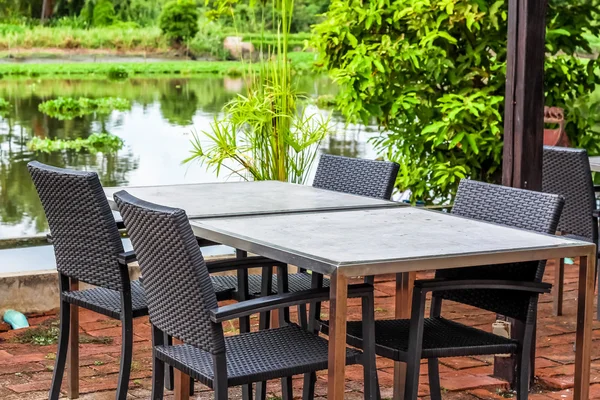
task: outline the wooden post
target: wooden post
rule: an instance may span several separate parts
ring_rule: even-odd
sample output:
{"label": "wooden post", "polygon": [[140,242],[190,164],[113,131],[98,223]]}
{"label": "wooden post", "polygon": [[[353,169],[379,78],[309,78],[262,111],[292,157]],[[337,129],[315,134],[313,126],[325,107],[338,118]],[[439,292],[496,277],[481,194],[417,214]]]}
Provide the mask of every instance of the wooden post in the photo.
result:
{"label": "wooden post", "polygon": [[[543,144],[544,90],[545,24],[546,0],[509,0],[508,23],[507,64],[504,133],[502,180],[503,185],[532,190],[542,190],[542,162]],[[494,368],[494,375],[513,381],[507,372],[514,370],[514,358],[510,368],[497,359]],[[512,319],[513,325],[512,333],[516,334],[521,330]],[[533,373],[535,357],[532,357],[531,369]]]}
{"label": "wooden post", "polygon": [[509,0],[507,59],[504,136],[502,180],[503,185],[533,190],[541,190],[543,134],[544,91],[545,23],[546,0]]}

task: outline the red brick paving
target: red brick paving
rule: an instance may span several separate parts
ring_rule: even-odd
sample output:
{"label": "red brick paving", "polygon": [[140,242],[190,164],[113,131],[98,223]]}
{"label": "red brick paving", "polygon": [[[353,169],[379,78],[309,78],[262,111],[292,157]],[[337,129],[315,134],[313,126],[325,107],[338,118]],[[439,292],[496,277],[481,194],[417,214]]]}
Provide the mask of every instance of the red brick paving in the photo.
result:
{"label": "red brick paving", "polygon": [[[540,302],[538,320],[536,368],[537,384],[529,398],[533,400],[566,399],[572,398],[576,299],[577,269],[576,265],[566,265],[564,316],[556,317],[551,316],[552,300],[551,295],[544,295]],[[56,350],[55,346],[37,346],[14,343],[15,331],[8,330],[6,325],[0,323],[0,398],[9,400],[16,399],[42,399],[47,398]],[[118,375],[121,337],[120,323],[89,311],[81,311],[80,320],[81,332],[94,337],[110,337],[114,340],[109,344],[82,344],[80,348],[80,386],[82,399],[113,399]],[[444,399],[458,400],[503,399],[511,396],[506,382],[493,377],[493,357],[442,358],[440,369]],[[130,385],[130,399],[148,399],[150,395],[151,361],[150,327],[147,318],[140,318],[134,322],[134,357]],[[494,319],[494,314],[449,302],[444,307],[444,316],[461,322],[489,330]],[[376,285],[376,318],[393,318],[395,284],[391,277],[383,277]],[[594,329],[590,397],[594,399],[600,399],[600,324],[594,321]],[[346,399],[362,399],[362,369],[356,365],[347,369]],[[378,359],[378,371],[383,398],[392,398],[393,364],[390,360]],[[327,384],[326,371],[318,374],[316,391],[318,399],[326,398]],[[424,365],[421,369],[419,396],[428,400],[429,389],[428,385],[427,370]],[[212,398],[212,394],[207,388],[197,383],[197,399]],[[29,318],[31,325],[39,325],[55,315],[36,315]],[[268,389],[271,397],[277,397],[280,393],[279,382],[269,382]],[[298,377],[294,380],[295,396],[301,396],[302,379]],[[360,307],[349,307],[351,318],[359,318]],[[547,268],[546,279],[550,282],[553,275],[553,262]],[[230,390],[230,398],[241,398],[239,389]],[[252,324],[257,327],[258,319],[252,318]],[[172,393],[167,391],[165,398],[172,398]],[[232,334],[236,327],[226,327]]]}

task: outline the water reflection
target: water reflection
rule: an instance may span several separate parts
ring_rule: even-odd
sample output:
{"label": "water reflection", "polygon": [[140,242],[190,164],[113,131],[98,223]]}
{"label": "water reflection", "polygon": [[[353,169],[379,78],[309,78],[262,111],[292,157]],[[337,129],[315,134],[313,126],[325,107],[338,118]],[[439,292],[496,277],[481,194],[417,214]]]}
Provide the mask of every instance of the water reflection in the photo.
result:
{"label": "water reflection", "polygon": [[[170,184],[225,180],[198,164],[181,165],[181,161],[189,155],[190,147],[189,141],[192,130],[198,132],[207,131],[215,115],[221,111],[223,105],[243,89],[244,81],[240,78],[217,78],[213,77],[183,78],[175,79],[132,79],[122,82],[111,82],[104,79],[64,80],[0,80],[0,97],[9,101],[12,106],[7,117],[0,120],[0,238],[28,236],[44,232],[47,228],[42,208],[28,174],[26,164],[33,159],[56,166],[97,171],[104,186]],[[132,110],[104,116],[89,115],[68,121],[62,121],[48,117],[38,111],[39,103],[59,97],[121,97],[132,101]],[[123,150],[111,155],[65,152],[49,154],[34,154],[27,149],[26,144],[32,137],[71,139],[101,132],[109,132],[122,138],[125,144]],[[375,134],[360,126],[347,126],[337,117],[333,117],[337,133],[327,138],[323,144],[323,151],[355,157],[375,157],[372,149],[365,143],[367,138]],[[325,78],[297,77],[298,89],[312,97],[324,94],[335,94],[335,87]]]}

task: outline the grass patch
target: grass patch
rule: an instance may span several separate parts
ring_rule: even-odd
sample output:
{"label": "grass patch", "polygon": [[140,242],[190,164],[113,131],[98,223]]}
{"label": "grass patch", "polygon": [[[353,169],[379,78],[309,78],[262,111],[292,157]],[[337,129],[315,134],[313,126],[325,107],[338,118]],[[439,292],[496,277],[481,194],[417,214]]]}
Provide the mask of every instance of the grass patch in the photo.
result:
{"label": "grass patch", "polygon": [[92,99],[81,97],[77,99],[69,97],[60,97],[56,99],[45,101],[39,105],[39,111],[54,118],[61,120],[69,120],[86,115],[93,114],[110,114],[113,110],[125,111],[131,109],[131,104],[127,99],[109,97],[105,98]]}
{"label": "grass patch", "polygon": [[55,139],[34,137],[26,144],[30,150],[35,152],[50,153],[69,150],[77,152],[85,151],[89,153],[94,154],[99,152],[104,153],[113,153],[119,150],[123,147],[123,143],[122,139],[109,133],[103,133],[97,134],[95,133],[84,139],[80,138],[71,140]]}
{"label": "grass patch", "polygon": [[[125,63],[85,63],[21,64],[0,64],[0,75],[7,77],[49,77],[56,79],[87,75],[106,77],[118,75],[123,76],[181,75],[213,74],[225,76],[230,74],[238,75],[249,67],[258,70],[260,67],[260,63],[251,64],[239,61],[166,61],[160,62],[137,63],[133,62]],[[289,59],[294,70],[298,73],[304,73],[312,70],[315,54],[303,52],[289,53]]]}
{"label": "grass patch", "polygon": [[104,49],[122,51],[167,52],[170,48],[168,40],[162,36],[159,27],[140,28],[136,27],[99,27],[87,29],[66,27],[47,27],[37,26],[29,27],[14,25],[0,25],[0,50],[8,50],[14,48],[24,49],[41,48],[76,49]]}
{"label": "grass patch", "polygon": [[[14,342],[22,344],[29,344],[39,346],[45,346],[55,344],[58,342],[58,337],[60,332],[59,327],[59,322],[55,319],[51,319],[38,326],[30,328],[24,330],[13,338]],[[111,344],[113,340],[111,337],[95,337],[84,334],[80,334],[80,343],[103,344]]]}

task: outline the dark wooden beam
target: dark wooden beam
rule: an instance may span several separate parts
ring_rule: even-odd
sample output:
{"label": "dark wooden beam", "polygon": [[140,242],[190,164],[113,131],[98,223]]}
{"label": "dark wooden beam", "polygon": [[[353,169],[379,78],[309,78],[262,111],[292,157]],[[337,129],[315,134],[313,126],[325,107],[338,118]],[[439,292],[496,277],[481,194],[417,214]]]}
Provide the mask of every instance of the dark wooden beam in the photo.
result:
{"label": "dark wooden beam", "polygon": [[[509,0],[508,25],[507,62],[503,161],[502,174],[502,185],[533,190],[542,190],[542,172],[544,92],[545,24],[546,0]],[[496,357],[494,367],[494,375],[501,377],[514,384],[515,359]],[[512,335],[517,338],[523,328],[518,321],[509,319],[512,324]],[[532,353],[531,374],[533,378],[535,365],[535,354]]]}
{"label": "dark wooden beam", "polygon": [[504,185],[534,190],[541,190],[544,90],[543,83],[545,48],[545,24],[546,0],[509,0],[507,60],[503,165],[502,181]]}

